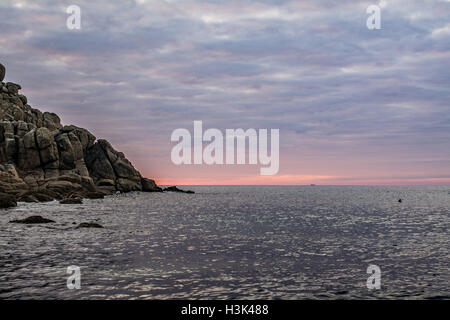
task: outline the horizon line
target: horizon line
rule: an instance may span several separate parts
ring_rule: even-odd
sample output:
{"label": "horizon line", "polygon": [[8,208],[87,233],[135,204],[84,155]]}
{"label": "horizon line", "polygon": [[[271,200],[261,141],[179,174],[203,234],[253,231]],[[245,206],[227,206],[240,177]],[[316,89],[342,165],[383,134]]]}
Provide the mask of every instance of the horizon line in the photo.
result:
{"label": "horizon line", "polygon": [[287,185],[276,185],[262,184],[258,185],[246,184],[156,184],[159,186],[175,186],[173,185],[180,186],[241,186],[246,187],[244,186],[251,187],[298,187],[302,186],[311,187],[321,186],[332,187],[347,187],[355,186],[378,187],[393,187],[397,186],[412,187],[450,187],[450,184],[442,185],[444,184],[383,184],[371,184],[373,185],[367,184],[309,184]]}

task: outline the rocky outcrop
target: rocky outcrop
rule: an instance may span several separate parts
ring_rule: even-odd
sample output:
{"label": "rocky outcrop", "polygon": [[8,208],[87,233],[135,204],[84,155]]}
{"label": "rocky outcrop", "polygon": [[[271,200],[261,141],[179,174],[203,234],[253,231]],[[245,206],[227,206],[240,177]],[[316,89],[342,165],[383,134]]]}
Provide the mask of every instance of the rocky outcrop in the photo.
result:
{"label": "rocky outcrop", "polygon": [[9,194],[1,193],[0,194],[0,208],[7,208],[16,206],[17,204],[15,197]]}
{"label": "rocky outcrop", "polygon": [[76,228],[76,229],[83,228],[105,228],[101,225],[96,223],[92,223],[82,222],[84,223],[80,223]]}
{"label": "rocky outcrop", "polygon": [[32,108],[28,103],[28,99],[23,95],[19,93],[21,86],[12,82],[2,83],[5,69],[0,63],[0,192],[11,195],[22,201],[32,201],[51,198],[60,200],[70,195],[75,194],[80,197],[89,197],[100,198],[104,195],[116,192],[143,191],[152,192],[161,190],[154,181],[143,177],[126,158],[124,154],[115,150],[107,140],[97,140],[88,130],[71,125],[63,126],[58,115]]}
{"label": "rocky outcrop", "polygon": [[3,81],[5,76],[5,68],[1,63],[0,65],[0,81]]}
{"label": "rocky outcrop", "polygon": [[177,192],[181,193],[194,194],[195,192],[191,190],[184,190],[177,188],[179,187],[173,186],[169,186],[171,187],[164,188],[163,191],[170,192]]}
{"label": "rocky outcrop", "polygon": [[157,186],[154,180],[143,178],[141,181],[142,187],[142,191],[147,192],[163,192],[163,189]]}
{"label": "rocky outcrop", "polygon": [[86,155],[86,164],[93,179],[95,180],[98,187],[103,187],[107,190],[116,190],[126,192],[137,190],[142,190],[142,181],[143,179],[140,174],[125,157],[123,153],[115,151],[108,141],[104,140],[98,140],[89,150],[89,151]]}
{"label": "rocky outcrop", "polygon": [[41,217],[42,216],[31,216],[23,219],[15,220],[10,221],[10,223],[16,223],[29,224],[33,224],[50,223],[54,223],[55,221]]}

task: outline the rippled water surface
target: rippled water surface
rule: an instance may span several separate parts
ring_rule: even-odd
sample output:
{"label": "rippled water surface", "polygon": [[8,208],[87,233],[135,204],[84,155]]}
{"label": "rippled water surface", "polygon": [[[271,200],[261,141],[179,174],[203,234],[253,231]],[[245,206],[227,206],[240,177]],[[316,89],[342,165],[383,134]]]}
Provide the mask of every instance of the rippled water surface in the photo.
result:
{"label": "rippled water surface", "polygon": [[[198,193],[193,195],[173,193],[137,193],[114,195],[101,200],[85,200],[82,205],[61,205],[56,202],[41,204],[20,203],[16,209],[0,210],[0,299],[168,299],[186,298],[199,299],[271,299],[426,298],[431,299],[450,298],[450,252],[450,187],[312,187],[190,187]],[[367,268],[371,263],[381,267],[381,290],[371,291],[366,288]],[[81,290],[67,290],[67,267],[72,265],[81,266]],[[57,221],[52,224],[33,225],[13,224],[10,220],[31,216],[38,215]],[[76,223],[95,222],[103,225],[105,229],[75,229]]]}

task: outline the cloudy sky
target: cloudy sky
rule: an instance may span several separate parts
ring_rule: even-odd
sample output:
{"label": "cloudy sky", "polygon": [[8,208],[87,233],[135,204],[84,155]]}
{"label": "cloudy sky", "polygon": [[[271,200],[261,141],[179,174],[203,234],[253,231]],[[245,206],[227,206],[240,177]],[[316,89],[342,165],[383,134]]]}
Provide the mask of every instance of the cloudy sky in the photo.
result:
{"label": "cloudy sky", "polygon": [[[143,174],[166,184],[450,184],[450,0],[368,0],[253,1],[243,0],[146,0],[100,1],[0,0],[0,60],[7,68],[6,81],[18,82],[33,107],[57,113],[65,124],[73,124],[89,129],[96,137],[108,140],[128,157]],[[193,120],[202,120],[204,128],[280,128],[280,170],[276,176],[259,176],[260,165],[173,165],[170,156],[172,146],[169,135],[177,128],[193,129]],[[371,3],[381,7],[381,30],[368,30],[366,9]],[[73,3],[81,8],[81,30],[68,30],[66,8]]]}

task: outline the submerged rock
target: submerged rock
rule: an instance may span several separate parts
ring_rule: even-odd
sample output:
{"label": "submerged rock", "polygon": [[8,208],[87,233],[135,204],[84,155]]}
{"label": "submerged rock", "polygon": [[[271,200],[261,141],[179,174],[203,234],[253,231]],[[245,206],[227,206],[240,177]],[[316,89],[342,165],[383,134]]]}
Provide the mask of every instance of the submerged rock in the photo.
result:
{"label": "submerged rock", "polygon": [[105,228],[101,225],[96,223],[89,223],[83,222],[85,223],[80,223],[76,228],[76,229],[81,228]]}
{"label": "submerged rock", "polygon": [[35,224],[50,223],[54,223],[55,221],[41,217],[42,216],[31,216],[24,219],[18,220],[14,220],[10,221],[10,223],[14,223],[31,224]]}
{"label": "submerged rock", "polygon": [[187,190],[187,191],[180,189],[175,186],[169,186],[171,187],[164,188],[163,191],[174,192],[186,193],[190,194],[194,194],[195,192],[191,190]]}

